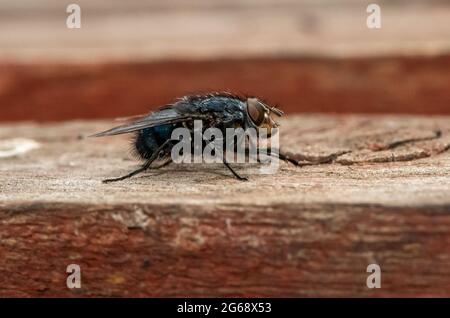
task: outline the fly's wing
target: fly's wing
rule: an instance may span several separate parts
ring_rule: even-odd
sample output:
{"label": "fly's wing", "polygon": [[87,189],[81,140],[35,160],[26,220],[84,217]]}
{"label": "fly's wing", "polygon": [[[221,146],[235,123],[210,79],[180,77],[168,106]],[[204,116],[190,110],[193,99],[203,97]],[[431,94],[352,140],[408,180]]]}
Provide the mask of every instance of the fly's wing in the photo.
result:
{"label": "fly's wing", "polygon": [[118,117],[114,119],[114,121],[121,122],[131,122],[132,120],[136,120],[141,118],[147,115],[140,115],[135,115],[123,117]]}
{"label": "fly's wing", "polygon": [[158,111],[142,117],[132,122],[122,125],[113,128],[93,135],[90,137],[98,137],[114,135],[128,133],[151,127],[167,124],[177,123],[187,121],[204,118],[204,115],[198,114],[181,113],[172,108],[164,108]]}

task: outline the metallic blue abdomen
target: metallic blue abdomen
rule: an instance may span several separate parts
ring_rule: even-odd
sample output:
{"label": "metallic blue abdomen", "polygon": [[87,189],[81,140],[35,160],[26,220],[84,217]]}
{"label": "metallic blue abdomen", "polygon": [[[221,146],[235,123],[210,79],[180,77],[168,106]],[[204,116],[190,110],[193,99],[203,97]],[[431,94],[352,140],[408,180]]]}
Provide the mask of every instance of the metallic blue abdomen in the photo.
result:
{"label": "metallic blue abdomen", "polygon": [[137,133],[137,137],[135,143],[136,149],[140,156],[145,159],[149,159],[152,155],[166,140],[171,138],[172,131],[175,127],[171,123],[166,125],[162,125],[141,130]]}

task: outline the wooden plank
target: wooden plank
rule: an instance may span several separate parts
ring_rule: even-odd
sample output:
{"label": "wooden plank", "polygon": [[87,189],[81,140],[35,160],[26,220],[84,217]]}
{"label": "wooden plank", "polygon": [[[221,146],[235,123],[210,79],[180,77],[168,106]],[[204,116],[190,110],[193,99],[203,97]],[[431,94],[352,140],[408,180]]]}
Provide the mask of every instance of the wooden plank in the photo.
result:
{"label": "wooden plank", "polygon": [[445,1],[379,1],[382,15],[382,29],[369,29],[365,23],[369,14],[365,11],[370,1],[349,0],[339,1],[280,0],[188,1],[181,0],[171,1],[160,0],[131,2],[96,0],[77,0],[82,10],[82,28],[76,29],[66,29],[66,3],[55,0],[40,1],[38,5],[33,0],[7,0],[0,5],[0,59],[4,61],[42,62],[67,61],[101,62],[106,60],[145,61],[157,59],[186,59],[236,57],[299,56],[329,56],[336,57],[393,55],[402,54],[436,55],[448,53],[450,49],[450,6]]}
{"label": "wooden plank", "polygon": [[[255,166],[237,167],[241,174],[250,176],[250,182],[238,182],[220,165],[174,165],[119,183],[105,185],[100,182],[102,178],[120,175],[137,166],[127,153],[128,142],[125,137],[85,139],[86,135],[111,126],[110,122],[75,122],[48,124],[22,123],[0,125],[0,228],[0,296],[342,296],[450,296],[450,290],[450,130],[449,117],[379,116],[336,116],[311,115],[292,117],[282,122],[281,145],[299,159],[325,161],[329,163],[298,168],[283,163],[275,175],[261,175]],[[66,266],[72,263],[80,264],[82,272],[82,289],[70,290],[66,287]],[[366,288],[366,266],[371,263],[380,264],[382,272],[382,288],[374,290]],[[11,145],[32,145],[39,147],[14,156],[7,152]]]}
{"label": "wooden plank", "polygon": [[140,63],[60,65],[53,63],[38,65],[0,64],[0,121],[25,120],[53,121],[80,118],[111,118],[143,113],[162,105],[172,102],[174,98],[195,92],[221,91],[226,90],[259,96],[274,104],[279,104],[286,112],[327,112],[445,114],[450,115],[450,91],[447,86],[450,81],[450,55],[438,57],[382,58],[329,59],[325,58],[274,59],[248,59],[205,61],[175,61]]}

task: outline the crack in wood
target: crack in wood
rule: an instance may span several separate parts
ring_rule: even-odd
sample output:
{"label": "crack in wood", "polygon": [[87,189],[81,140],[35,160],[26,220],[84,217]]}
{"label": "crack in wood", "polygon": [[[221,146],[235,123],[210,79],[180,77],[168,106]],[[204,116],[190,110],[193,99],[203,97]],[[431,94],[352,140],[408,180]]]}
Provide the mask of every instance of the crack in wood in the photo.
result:
{"label": "crack in wood", "polygon": [[442,131],[438,130],[434,132],[435,136],[425,137],[412,138],[401,140],[395,141],[391,143],[386,144],[384,147],[381,147],[376,149],[372,149],[372,150],[377,151],[393,149],[400,146],[410,143],[412,143],[440,138],[442,135]]}
{"label": "crack in wood", "polygon": [[[310,127],[309,131],[316,132],[311,141],[306,143],[298,137],[288,135],[283,141],[287,140],[285,150],[288,155],[298,161],[301,166],[315,165],[337,163],[344,165],[391,162],[410,161],[420,159],[438,154],[450,148],[450,140],[445,139],[442,129],[413,129],[403,126],[395,128],[389,126],[389,129],[377,128],[373,121],[351,121],[335,123],[344,131],[348,131],[348,135],[342,139],[337,139],[334,133],[336,128],[330,127],[326,130],[313,131]],[[443,142],[434,146],[429,143],[440,138]],[[332,148],[342,149],[329,153],[325,153]],[[295,150],[288,151],[291,145]],[[291,142],[287,137],[295,139]],[[305,148],[307,152],[299,150]]]}

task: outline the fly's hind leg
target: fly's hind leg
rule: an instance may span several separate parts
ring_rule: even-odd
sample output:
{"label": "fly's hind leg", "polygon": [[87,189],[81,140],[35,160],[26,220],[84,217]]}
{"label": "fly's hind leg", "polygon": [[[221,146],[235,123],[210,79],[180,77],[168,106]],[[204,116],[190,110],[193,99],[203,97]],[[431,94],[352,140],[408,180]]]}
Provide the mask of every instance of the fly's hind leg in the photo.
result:
{"label": "fly's hind leg", "polygon": [[126,175],[116,178],[106,179],[101,182],[106,183],[108,183],[115,182],[127,179],[132,177],[133,176],[145,171],[150,167],[151,163],[151,161],[147,161],[142,167]]}
{"label": "fly's hind leg", "polygon": [[[158,156],[161,151],[161,150],[172,140],[168,139],[155,151],[149,159],[145,162],[141,168],[137,169],[126,175],[116,178],[107,179],[102,181],[103,183],[107,183],[121,181],[132,177],[149,169],[153,161],[158,158]],[[168,162],[157,168],[160,168],[168,164],[172,162],[173,161],[168,161]]]}
{"label": "fly's hind leg", "polygon": [[172,159],[169,160],[157,166],[151,167],[148,168],[154,170],[160,169],[167,166],[173,162]]}

